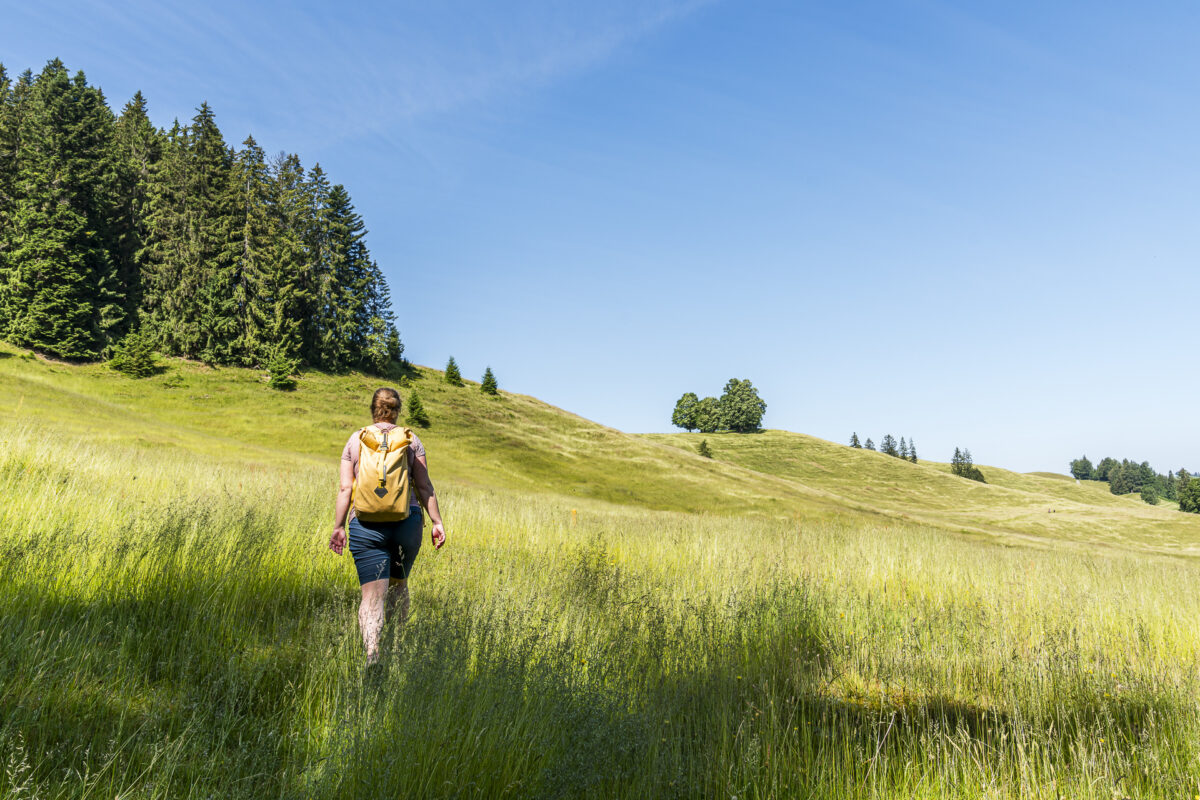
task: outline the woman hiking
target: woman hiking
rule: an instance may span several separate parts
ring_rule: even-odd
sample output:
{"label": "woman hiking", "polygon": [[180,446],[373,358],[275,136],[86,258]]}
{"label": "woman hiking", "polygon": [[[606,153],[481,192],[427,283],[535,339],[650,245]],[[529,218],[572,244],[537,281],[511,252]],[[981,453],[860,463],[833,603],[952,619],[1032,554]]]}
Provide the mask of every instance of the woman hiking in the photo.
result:
{"label": "woman hiking", "polygon": [[[368,664],[378,661],[378,640],[386,615],[390,617],[398,610],[401,624],[409,611],[408,578],[421,545],[423,525],[422,505],[432,522],[431,539],[436,549],[444,544],[446,536],[433,485],[429,478],[425,448],[412,430],[397,426],[402,398],[394,388],[377,388],[370,404],[373,425],[355,431],[346,443],[340,462],[340,483],[335,506],[334,530],[328,547],[341,556],[348,539],[361,587],[362,596],[358,616]],[[347,512],[352,512],[347,526]]]}

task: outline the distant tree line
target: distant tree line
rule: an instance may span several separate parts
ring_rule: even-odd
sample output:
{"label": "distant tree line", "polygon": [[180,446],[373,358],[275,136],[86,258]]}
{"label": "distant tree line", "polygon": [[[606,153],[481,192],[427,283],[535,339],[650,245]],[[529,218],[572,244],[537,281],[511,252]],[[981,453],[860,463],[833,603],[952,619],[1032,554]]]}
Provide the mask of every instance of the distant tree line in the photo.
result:
{"label": "distant tree line", "polygon": [[688,431],[698,431],[710,433],[722,430],[737,432],[751,432],[759,430],[767,406],[749,380],[730,379],[725,386],[724,392],[720,398],[708,397],[701,399],[694,393],[688,391],[678,400],[672,415],[672,424]]}
{"label": "distant tree line", "polygon": [[[914,463],[918,460],[915,442],[911,437],[907,440],[902,435],[898,445],[892,434],[885,434],[878,451]],[[853,432],[849,443],[852,448],[876,451],[876,446],[870,438],[866,440],[865,444],[861,443],[856,432]]]}
{"label": "distant tree line", "polygon": [[1118,460],[1108,456],[1094,465],[1085,455],[1070,462],[1070,472],[1077,480],[1092,480],[1108,482],[1112,494],[1139,493],[1143,500],[1151,504],[1157,504],[1161,498],[1179,502],[1181,511],[1200,513],[1200,480],[1184,469],[1164,474],[1157,473],[1147,461],[1137,462],[1127,459]]}
{"label": "distant tree line", "polygon": [[386,280],[366,247],[364,224],[343,185],[333,183],[318,164],[306,170],[296,155],[267,156],[251,137],[238,150],[226,144],[208,104],[202,104],[189,124],[157,129],[148,118],[146,101],[139,91],[116,117],[101,91],[54,59],[35,77],[28,70],[13,81],[0,65],[0,338],[57,357],[88,360],[110,356],[131,333],[143,340],[123,352],[122,359],[150,348],[215,364],[286,367],[300,363],[331,370],[359,368],[382,373],[404,350],[395,326]]}

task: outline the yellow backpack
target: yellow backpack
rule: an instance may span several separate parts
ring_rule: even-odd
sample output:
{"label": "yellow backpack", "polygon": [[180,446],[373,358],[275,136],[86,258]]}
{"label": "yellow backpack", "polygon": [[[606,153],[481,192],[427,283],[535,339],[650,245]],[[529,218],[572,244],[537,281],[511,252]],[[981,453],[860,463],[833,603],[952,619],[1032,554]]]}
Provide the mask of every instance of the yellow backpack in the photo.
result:
{"label": "yellow backpack", "polygon": [[352,490],[352,501],[356,516],[362,521],[396,521],[406,519],[409,514],[410,475],[408,453],[414,437],[411,429],[398,427],[385,432],[374,424],[359,432],[360,445],[358,470]]}

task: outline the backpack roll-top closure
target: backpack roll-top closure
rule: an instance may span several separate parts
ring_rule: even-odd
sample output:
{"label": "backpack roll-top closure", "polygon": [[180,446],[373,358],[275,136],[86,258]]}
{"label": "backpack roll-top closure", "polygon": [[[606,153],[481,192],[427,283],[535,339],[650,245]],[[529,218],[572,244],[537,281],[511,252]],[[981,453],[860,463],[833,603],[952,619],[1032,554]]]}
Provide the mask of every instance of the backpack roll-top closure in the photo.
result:
{"label": "backpack roll-top closure", "polygon": [[408,457],[413,437],[411,429],[398,427],[385,431],[374,424],[360,431],[359,466],[352,493],[352,498],[356,516],[365,521],[395,521],[407,518],[409,511],[410,475]]}

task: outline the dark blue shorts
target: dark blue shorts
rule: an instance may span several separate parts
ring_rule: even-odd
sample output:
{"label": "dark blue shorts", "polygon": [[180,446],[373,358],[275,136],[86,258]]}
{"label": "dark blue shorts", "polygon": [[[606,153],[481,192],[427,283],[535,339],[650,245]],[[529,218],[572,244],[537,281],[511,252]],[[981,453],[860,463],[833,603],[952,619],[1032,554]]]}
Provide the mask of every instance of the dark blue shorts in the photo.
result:
{"label": "dark blue shorts", "polygon": [[411,571],[422,542],[423,516],[419,508],[413,507],[407,519],[390,522],[362,522],[355,517],[351,519],[347,527],[350,551],[353,555],[360,584],[381,579],[406,579]]}

